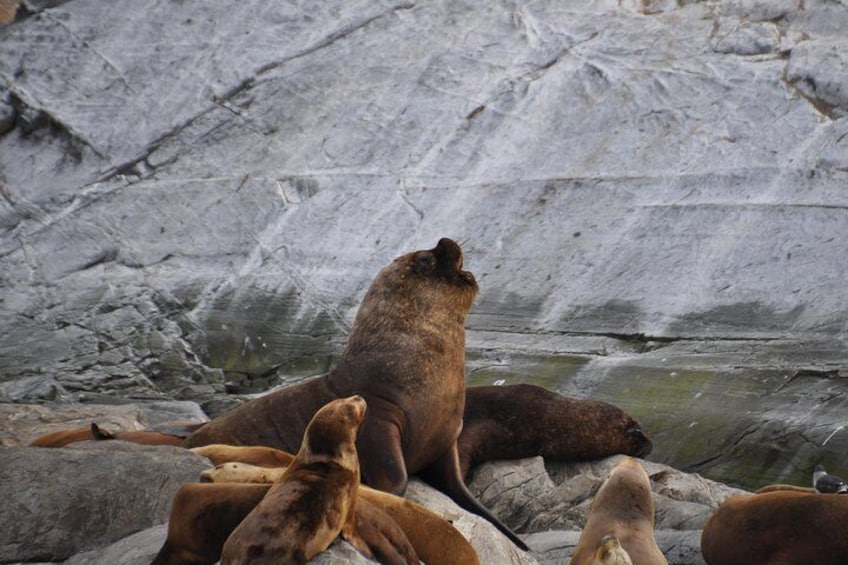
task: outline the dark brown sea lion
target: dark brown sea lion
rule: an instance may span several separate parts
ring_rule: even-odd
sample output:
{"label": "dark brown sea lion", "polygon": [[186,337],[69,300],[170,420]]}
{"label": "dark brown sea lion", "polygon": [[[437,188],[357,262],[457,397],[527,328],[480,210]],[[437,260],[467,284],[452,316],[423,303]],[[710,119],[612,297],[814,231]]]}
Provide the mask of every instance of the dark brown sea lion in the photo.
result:
{"label": "dark brown sea lion", "polygon": [[571,559],[571,565],[587,565],[596,563],[596,553],[608,536],[615,537],[635,565],[669,565],[654,539],[654,506],[649,479],[642,465],[635,459],[625,456],[616,466],[593,498],[586,524]]}
{"label": "dark brown sea lion", "polygon": [[561,461],[595,460],[616,454],[622,454],[643,457],[652,451],[652,443],[635,420],[617,407],[601,401],[570,398],[538,386],[526,384],[504,386],[479,386],[467,388],[463,430],[457,443],[463,479],[467,477],[470,469],[485,461],[525,458],[540,455],[548,460]]}
{"label": "dark brown sea lion", "polygon": [[249,564],[255,565],[285,563],[302,565],[327,548],[339,535],[372,558],[372,552],[355,531],[356,494],[359,486],[359,464],[355,444],[356,436],[366,411],[366,403],[359,395],[332,401],[318,411],[307,426],[300,449],[282,477],[272,485],[265,497],[239,524],[224,543],[221,558],[222,565]]}
{"label": "dark brown sea lion", "polygon": [[728,497],[711,516],[705,525],[701,539],[701,550],[706,562],[711,565],[843,565],[848,563],[848,538],[844,534],[844,524],[848,523],[848,499],[845,495],[780,491],[758,494],[741,494]]}
{"label": "dark brown sea lion", "polygon": [[464,324],[478,289],[474,276],[463,269],[462,249],[453,241],[443,237],[433,249],[413,252],[399,257],[378,274],[362,301],[341,359],[326,376],[290,386],[244,404],[206,424],[185,441],[188,448],[214,443],[271,446],[288,452],[296,450],[307,422],[319,407],[333,399],[354,394],[362,395],[370,407],[357,442],[363,482],[377,489],[402,495],[409,476],[428,469],[427,478],[464,508],[488,519],[522,549],[528,546],[473,498],[462,480],[456,442],[461,430],[465,398],[465,333]]}

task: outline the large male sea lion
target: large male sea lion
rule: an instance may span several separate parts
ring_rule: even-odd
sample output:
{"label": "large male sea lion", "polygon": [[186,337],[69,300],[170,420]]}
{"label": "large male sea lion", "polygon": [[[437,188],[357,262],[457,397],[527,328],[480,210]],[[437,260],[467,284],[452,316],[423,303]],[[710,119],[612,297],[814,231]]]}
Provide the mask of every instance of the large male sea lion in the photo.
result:
{"label": "large male sea lion", "polygon": [[416,251],[399,257],[380,272],[365,295],[340,360],[327,375],[294,385],[248,402],[206,424],[185,441],[188,448],[212,443],[271,446],[289,452],[296,450],[307,422],[319,407],[333,399],[354,394],[362,395],[370,407],[357,442],[363,482],[377,489],[402,495],[409,476],[429,468],[427,478],[464,508],[489,520],[524,550],[527,546],[473,497],[462,480],[456,442],[461,430],[465,398],[465,321],[478,289],[474,276],[463,268],[462,249],[453,241],[443,237],[433,249]]}
{"label": "large male sea lion", "polygon": [[652,450],[652,443],[633,418],[618,408],[606,402],[570,398],[538,386],[525,384],[503,386],[479,386],[467,388],[463,430],[458,440],[458,449],[463,479],[467,477],[470,469],[482,462],[496,460],[517,459],[540,455],[547,460],[558,461],[594,460],[620,453],[642,458]]}
{"label": "large male sea lion", "polygon": [[251,564],[255,565],[283,563],[302,565],[324,550],[340,535],[370,557],[374,557],[365,542],[356,535],[355,520],[356,495],[359,484],[359,464],[355,444],[356,436],[366,411],[366,403],[360,395],[332,401],[318,411],[307,426],[300,449],[282,477],[274,483],[262,500],[239,524],[224,543],[221,558],[222,565]]}
{"label": "large male sea lion", "polygon": [[739,494],[728,497],[713,513],[705,525],[701,539],[702,554],[709,565],[843,565],[848,562],[848,538],[844,534],[844,524],[848,523],[848,499],[845,495],[780,491],[757,494]]}
{"label": "large male sea lion", "polygon": [[593,499],[587,519],[571,561],[572,565],[593,565],[597,563],[597,556],[609,537],[616,538],[634,564],[645,565],[668,565],[654,538],[654,506],[649,479],[644,469],[638,461],[626,455],[613,469]]}

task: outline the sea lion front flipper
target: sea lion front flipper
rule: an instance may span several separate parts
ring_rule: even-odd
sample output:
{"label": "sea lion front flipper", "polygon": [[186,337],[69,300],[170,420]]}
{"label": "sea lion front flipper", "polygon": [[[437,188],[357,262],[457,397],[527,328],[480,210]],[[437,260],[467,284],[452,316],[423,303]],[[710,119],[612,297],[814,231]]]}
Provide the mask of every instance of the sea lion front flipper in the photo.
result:
{"label": "sea lion front flipper", "polygon": [[505,525],[478,501],[474,497],[468,489],[462,480],[457,446],[455,442],[450,449],[440,458],[421,473],[421,477],[433,486],[449,495],[458,505],[466,510],[484,518],[495,526],[517,546],[524,551],[529,551],[529,547],[509,528]]}
{"label": "sea lion front flipper", "polygon": [[372,412],[362,425],[356,445],[360,463],[360,470],[363,483],[378,490],[402,496],[407,487],[408,477],[403,454],[399,427],[392,421],[375,416]]}

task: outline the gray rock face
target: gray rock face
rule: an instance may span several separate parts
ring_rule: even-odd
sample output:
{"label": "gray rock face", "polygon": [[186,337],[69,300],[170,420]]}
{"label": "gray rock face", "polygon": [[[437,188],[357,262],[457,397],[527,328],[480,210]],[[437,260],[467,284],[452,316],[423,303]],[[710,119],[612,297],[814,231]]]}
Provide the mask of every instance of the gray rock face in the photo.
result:
{"label": "gray rock face", "polygon": [[79,552],[100,547],[138,531],[166,521],[174,493],[184,482],[195,479],[201,471],[211,466],[208,461],[180,448],[142,446],[111,441],[101,443],[87,442],[74,448],[50,449],[22,447],[0,448],[0,497],[3,501],[3,511],[0,515],[0,562],[33,561],[61,561]]}
{"label": "gray rock face", "polygon": [[308,9],[287,2],[177,3],[152,11],[136,1],[23,2],[26,12],[0,30],[0,377],[3,401],[189,399],[213,406],[228,392],[252,392],[325,370],[342,344],[360,298],[377,270],[395,256],[449,236],[461,241],[483,289],[468,323],[471,352],[577,357],[577,366],[560,374],[523,376],[565,392],[614,401],[636,415],[657,440],[657,459],[739,484],[801,479],[820,459],[835,469],[848,468],[848,435],[837,431],[842,424],[848,308],[843,238],[848,231],[848,81],[845,3],[822,0],[617,1],[444,2],[417,4],[402,0],[325,2]]}

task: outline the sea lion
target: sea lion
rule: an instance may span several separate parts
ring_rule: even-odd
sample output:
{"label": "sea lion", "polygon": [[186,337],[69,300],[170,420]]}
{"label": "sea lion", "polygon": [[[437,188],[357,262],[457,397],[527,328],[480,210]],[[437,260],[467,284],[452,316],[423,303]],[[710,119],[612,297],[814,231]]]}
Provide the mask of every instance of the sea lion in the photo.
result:
{"label": "sea lion", "polygon": [[607,536],[615,537],[633,562],[640,565],[667,565],[667,561],[658,547],[654,537],[654,505],[648,475],[638,461],[625,455],[611,472],[592,500],[587,521],[571,559],[571,565],[586,565],[596,563],[595,556]]}
{"label": "sea lion", "polygon": [[621,546],[619,541],[614,535],[607,535],[602,538],[593,556],[593,560],[589,562],[592,565],[634,565],[629,555]]}
{"label": "sea lion", "polygon": [[355,394],[361,395],[370,406],[357,441],[363,483],[394,494],[403,494],[409,476],[427,469],[427,479],[454,499],[460,506],[489,520],[523,550],[528,546],[475,499],[462,481],[456,442],[461,430],[465,398],[465,320],[479,288],[472,273],[463,270],[463,254],[457,243],[444,237],[433,249],[411,252],[396,259],[378,274],[363,299],[342,356],[327,375],[294,385],[248,402],[211,421],[189,437],[184,445],[191,448],[213,443],[240,445],[264,445],[287,451],[296,450],[306,424],[317,409],[332,399]]}
{"label": "sea lion", "polygon": [[705,561],[711,565],[810,565],[843,565],[848,562],[848,537],[841,534],[848,519],[848,497],[836,494],[828,494],[776,491],[760,494],[739,494],[728,497],[713,513],[705,525],[701,539],[701,548]]}
{"label": "sea lion", "polygon": [[[419,504],[395,495],[360,485],[357,495],[357,501],[365,500],[375,505],[385,512],[401,526],[421,559],[426,563],[433,565],[472,565],[479,562],[472,545],[446,520]],[[252,447],[235,447],[227,452],[234,459],[201,472],[201,481],[217,484],[244,483],[260,483],[275,482],[286,469],[261,467],[241,462],[256,457]],[[192,517],[198,513],[189,511],[182,513]],[[281,452],[276,458],[284,459],[287,454]],[[175,520],[175,512],[172,511],[171,519]],[[366,540],[370,547],[371,542]]]}
{"label": "sea lion", "polygon": [[525,458],[540,455],[547,460],[562,461],[594,460],[620,453],[642,458],[652,450],[652,443],[635,420],[617,407],[601,401],[570,398],[538,386],[526,384],[503,386],[476,386],[467,388],[463,430],[458,439],[458,449],[463,479],[467,477],[470,469],[485,461]]}
{"label": "sea lion", "polygon": [[317,411],[307,426],[300,449],[282,477],[274,483],[262,500],[231,533],[224,544],[221,557],[221,565],[290,563],[304,564],[326,548],[340,535],[369,557],[373,556],[366,544],[355,532],[355,510],[360,471],[355,442],[358,430],[365,416],[366,402],[360,395],[332,401]]}
{"label": "sea lion", "polygon": [[[232,463],[244,463],[259,467],[276,468],[285,468],[294,460],[294,455],[284,451],[264,446],[234,446],[222,444],[211,444],[204,446],[189,449],[194,453],[207,458],[216,466]],[[260,482],[258,481],[229,481],[233,482]]]}
{"label": "sea lion", "polygon": [[185,436],[179,436],[161,432],[150,429],[146,430],[120,431],[112,432],[100,427],[95,423],[91,423],[90,426],[57,431],[38,437],[29,444],[34,447],[63,447],[72,443],[90,440],[118,440],[147,445],[163,445],[180,446],[184,444]]}

